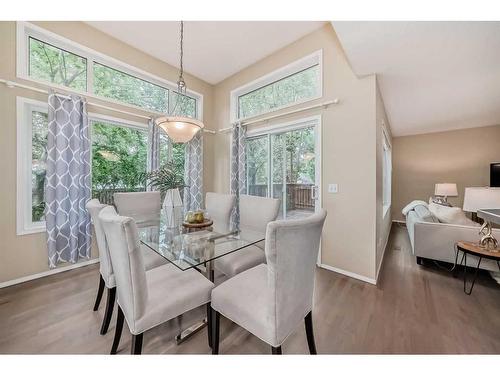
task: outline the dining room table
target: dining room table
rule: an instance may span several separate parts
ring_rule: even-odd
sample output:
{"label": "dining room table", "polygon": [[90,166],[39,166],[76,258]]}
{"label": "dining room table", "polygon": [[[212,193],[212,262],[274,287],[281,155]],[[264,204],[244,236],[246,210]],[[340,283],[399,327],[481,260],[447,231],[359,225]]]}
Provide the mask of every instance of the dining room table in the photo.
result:
{"label": "dining room table", "polygon": [[[181,225],[169,228],[167,224],[173,220],[168,220],[167,213],[162,209],[160,212],[139,218],[136,222],[141,243],[149,249],[162,257],[181,271],[194,269],[201,273],[213,283],[215,279],[214,263],[218,259],[251,246],[258,246],[264,249],[265,234],[248,229],[237,229],[217,232],[209,229],[193,232],[189,232]],[[178,345],[207,326],[207,319],[203,319],[184,330],[175,337]],[[218,226],[229,228],[229,225]]]}

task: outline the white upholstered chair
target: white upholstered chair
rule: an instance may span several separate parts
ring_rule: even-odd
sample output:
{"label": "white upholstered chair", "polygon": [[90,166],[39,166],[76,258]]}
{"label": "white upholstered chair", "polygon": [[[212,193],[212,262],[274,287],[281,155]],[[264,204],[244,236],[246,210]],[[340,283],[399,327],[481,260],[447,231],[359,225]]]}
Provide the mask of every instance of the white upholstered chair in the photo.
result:
{"label": "white upholstered chair", "polygon": [[[111,320],[116,296],[116,285],[108,247],[101,222],[98,216],[101,210],[108,206],[100,203],[98,199],[92,199],[87,202],[86,207],[91,217],[93,223],[96,242],[99,251],[100,269],[100,278],[98,290],[93,310],[97,312],[105,287],[107,290],[107,299],[105,312],[100,332],[102,335],[106,334]],[[143,247],[141,249],[144,255],[144,265],[146,270],[148,270],[167,263],[165,259],[147,248]]]}
{"label": "white upholstered chair", "polygon": [[113,195],[114,203],[116,209],[120,215],[133,218],[138,226],[146,225],[150,222],[156,219],[161,210],[161,195],[159,191],[148,191],[146,192],[132,192],[116,193]]}
{"label": "white upholstered chair", "polygon": [[205,199],[205,207],[210,217],[213,221],[213,228],[215,232],[221,233],[225,233],[229,232],[230,228],[230,217],[236,201],[236,196],[229,194],[223,194],[211,192],[207,192]]}
{"label": "white upholstered chair", "polygon": [[[240,195],[239,200],[240,222],[239,226],[241,231],[250,230],[256,232],[265,233],[267,224],[277,218],[279,212],[280,200],[278,199],[246,195]],[[215,268],[224,274],[228,277],[232,277],[259,264],[264,263],[266,259],[265,254],[263,249],[257,245],[253,245],[246,248],[220,258],[215,261]]]}
{"label": "white upholstered chair", "polygon": [[219,346],[219,319],[221,314],[244,328],[270,345],[274,354],[281,354],[281,346],[285,340],[304,318],[310,354],[316,354],[312,323],[312,309],[314,285],[314,276],[322,229],[326,216],[326,211],[322,210],[307,218],[298,220],[276,221],[269,223],[267,227],[265,249],[267,264],[262,264],[241,273],[217,286],[212,292],[212,340],[212,352],[217,355]]}
{"label": "white upholstered chair", "polygon": [[209,307],[210,297],[213,284],[201,274],[193,269],[182,271],[171,264],[160,266],[146,272],[139,239],[137,226],[132,218],[117,215],[113,207],[109,206],[102,209],[99,216],[103,226],[115,277],[117,293],[118,314],[111,354],[115,354],[118,348],[124,321],[126,319],[132,338],[132,354],[141,354],[143,333],[148,330],[197,307],[206,305],[210,328],[211,323]]}

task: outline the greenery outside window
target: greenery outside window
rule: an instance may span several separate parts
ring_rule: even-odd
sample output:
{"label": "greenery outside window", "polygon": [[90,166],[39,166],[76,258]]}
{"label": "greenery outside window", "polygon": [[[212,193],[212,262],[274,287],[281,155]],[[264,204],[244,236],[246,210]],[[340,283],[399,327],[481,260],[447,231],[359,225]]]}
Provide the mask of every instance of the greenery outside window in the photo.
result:
{"label": "greenery outside window", "polygon": [[87,87],[87,59],[72,53],[43,42],[32,37],[29,37],[29,76],[40,80],[61,85],[82,91],[86,91]]}

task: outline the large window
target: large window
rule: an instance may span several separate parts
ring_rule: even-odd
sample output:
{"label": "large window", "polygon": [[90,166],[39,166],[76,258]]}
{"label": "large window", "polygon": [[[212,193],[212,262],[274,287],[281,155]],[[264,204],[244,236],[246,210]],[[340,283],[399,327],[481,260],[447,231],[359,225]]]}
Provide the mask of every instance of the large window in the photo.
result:
{"label": "large window", "polygon": [[[92,115],[90,119],[91,132],[92,164],[92,196],[107,204],[113,204],[113,196],[114,192],[141,191],[146,189],[144,175],[147,170],[148,138],[147,129],[145,125],[97,115]],[[18,97],[18,165],[17,234],[23,234],[39,232],[44,230],[44,211],[45,207],[44,186],[46,168],[48,121],[48,107],[46,103],[25,98]],[[172,143],[163,132],[160,136],[160,165],[172,159],[183,171],[185,159],[185,145]]]}
{"label": "large window", "polygon": [[318,98],[322,96],[322,54],[320,50],[273,72],[231,92],[231,120],[234,121],[260,115]]}
{"label": "large window", "polygon": [[202,119],[202,95],[189,90],[187,96],[183,96],[176,106],[179,96],[175,93],[176,84],[155,76],[125,63],[104,55],[79,44],[26,22],[17,22],[17,77],[24,79],[65,87],[90,95],[94,95],[135,108],[164,113],[172,111],[175,106],[176,113],[182,113],[190,117]]}
{"label": "large window", "polygon": [[383,212],[384,216],[388,211],[391,205],[392,183],[392,158],[391,145],[388,134],[384,127],[382,129],[383,137],[382,141],[383,153]]}

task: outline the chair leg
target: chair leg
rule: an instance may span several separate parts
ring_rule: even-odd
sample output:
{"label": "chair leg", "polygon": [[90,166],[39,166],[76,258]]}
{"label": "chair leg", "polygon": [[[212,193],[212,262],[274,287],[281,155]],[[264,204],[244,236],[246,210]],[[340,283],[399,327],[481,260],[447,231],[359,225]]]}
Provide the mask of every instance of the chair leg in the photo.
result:
{"label": "chair leg", "polygon": [[212,313],[211,304],[209,303],[206,304],[207,314],[207,328],[208,344],[211,349],[212,346]]}
{"label": "chair leg", "polygon": [[282,354],[282,350],[281,346],[275,347],[271,346],[273,356],[274,355],[280,355]]}
{"label": "chair leg", "polygon": [[102,297],[105,285],[102,275],[99,275],[100,278],[99,283],[98,290],[95,302],[93,309],[93,311],[97,311],[99,307]]}
{"label": "chair leg", "polygon": [[212,354],[218,354],[219,350],[219,333],[220,319],[220,315],[215,309],[214,311],[211,307],[212,333]]}
{"label": "chair leg", "polygon": [[140,355],[142,351],[143,335],[142,333],[137,335],[132,335],[132,339],[131,354],[137,355],[136,354]]}
{"label": "chair leg", "polygon": [[112,348],[110,354],[116,354],[120,342],[122,330],[123,328],[124,319],[124,315],[122,310],[120,306],[118,304],[118,309],[117,320],[115,330],[115,334],[113,344],[112,343]]}
{"label": "chair leg", "polygon": [[317,354],[314,336],[313,327],[312,316],[312,312],[309,312],[306,316],[304,320],[305,320],[305,325],[307,340],[309,348],[310,354],[316,355]]}
{"label": "chair leg", "polygon": [[108,289],[107,294],[107,298],[105,314],[103,320],[100,333],[101,335],[105,335],[106,334],[112,317],[116,295],[116,287]]}

